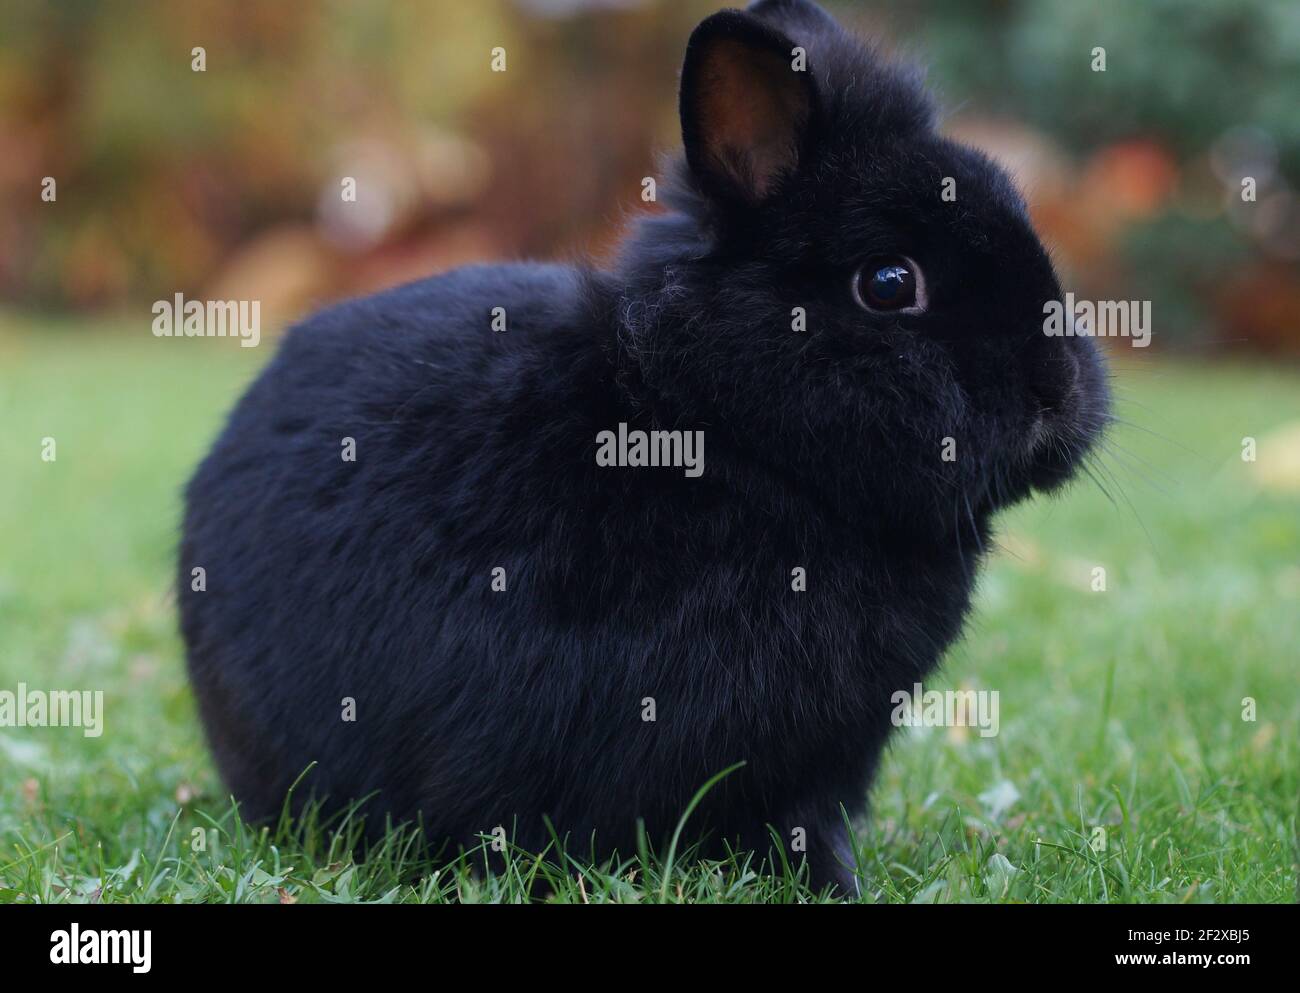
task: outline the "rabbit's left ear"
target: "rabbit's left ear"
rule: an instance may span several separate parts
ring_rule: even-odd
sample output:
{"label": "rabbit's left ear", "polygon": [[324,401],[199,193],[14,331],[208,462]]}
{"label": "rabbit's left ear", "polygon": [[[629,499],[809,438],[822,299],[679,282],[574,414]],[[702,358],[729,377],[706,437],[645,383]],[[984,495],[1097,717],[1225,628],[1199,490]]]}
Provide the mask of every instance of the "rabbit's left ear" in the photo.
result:
{"label": "rabbit's left ear", "polygon": [[810,152],[810,131],[816,105],[814,81],[806,63],[806,56],[780,29],[752,14],[728,9],[705,19],[694,31],[688,43],[681,79],[680,112],[687,163],[704,191],[712,196],[754,206],[772,195],[783,178],[794,172]]}

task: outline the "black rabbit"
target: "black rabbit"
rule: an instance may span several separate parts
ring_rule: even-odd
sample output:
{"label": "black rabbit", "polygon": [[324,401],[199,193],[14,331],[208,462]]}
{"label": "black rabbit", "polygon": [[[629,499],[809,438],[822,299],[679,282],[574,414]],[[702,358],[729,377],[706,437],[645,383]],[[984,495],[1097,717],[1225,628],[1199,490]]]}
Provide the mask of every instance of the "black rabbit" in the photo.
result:
{"label": "black rabbit", "polygon": [[547,845],[546,817],[581,852],[632,854],[641,818],[651,842],[662,847],[696,790],[722,769],[745,763],[713,787],[688,824],[705,853],[728,843],[769,855],[773,834],[806,858],[813,883],[854,888],[843,810],[858,815],[891,726],[891,695],[930,674],[961,628],[993,512],[1068,479],[1107,421],[1107,376],[1091,339],[1044,334],[1044,303],[1061,297],[1057,280],[1010,179],[981,154],[936,135],[933,108],[916,78],[853,39],[811,1],[767,0],[706,18],[688,43],[679,94],[685,153],[666,182],[669,211],[638,220],[610,270],[527,264],[470,267],[326,310],[292,329],[189,484],[180,562],[181,616],[196,699],[223,777],[249,817],[274,815],[306,766],[317,763],[294,793],[338,805],[367,796],[371,823],[421,818],[431,839],[470,846],[499,826],[532,851]]}

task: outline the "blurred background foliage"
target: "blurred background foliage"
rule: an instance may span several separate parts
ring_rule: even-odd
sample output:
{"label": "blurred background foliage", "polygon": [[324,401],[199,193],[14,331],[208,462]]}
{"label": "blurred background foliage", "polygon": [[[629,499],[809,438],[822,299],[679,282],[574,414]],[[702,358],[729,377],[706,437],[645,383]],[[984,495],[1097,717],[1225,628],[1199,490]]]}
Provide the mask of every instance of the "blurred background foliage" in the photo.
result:
{"label": "blurred background foliage", "polygon": [[[722,4],[705,0],[388,0],[357,2],[0,0],[0,304],[28,311],[125,314],[149,323],[149,302],[175,294],[263,300],[263,320],[288,321],[319,304],[471,261],[512,257],[560,258],[607,252],[628,212],[642,209],[641,181],[676,144],[675,86],[681,53],[692,24]],[[1152,299],[1157,345],[1300,352],[1300,4],[1293,0],[882,0],[826,4],[844,20],[925,64],[946,108],[946,128],[1008,163],[1020,177],[1068,288],[1083,298]],[[340,184],[347,175],[357,180],[357,202],[343,203]],[[491,72],[491,51],[505,48],[507,71]],[[192,71],[193,47],[205,48],[206,71]],[[57,201],[39,196],[46,176],[57,182]],[[1255,180],[1256,200],[1241,198],[1245,177]],[[1093,71],[1096,47],[1105,48],[1105,72]]]}

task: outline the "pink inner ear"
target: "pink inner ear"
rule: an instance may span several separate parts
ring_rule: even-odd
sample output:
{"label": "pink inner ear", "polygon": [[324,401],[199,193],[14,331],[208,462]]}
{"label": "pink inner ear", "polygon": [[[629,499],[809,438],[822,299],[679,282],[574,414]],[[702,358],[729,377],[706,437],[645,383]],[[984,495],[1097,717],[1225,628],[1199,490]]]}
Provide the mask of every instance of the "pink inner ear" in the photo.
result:
{"label": "pink inner ear", "polygon": [[807,88],[790,61],[775,53],[760,51],[740,42],[726,39],[714,42],[704,60],[699,111],[705,153],[715,168],[728,175],[736,185],[756,200],[766,195],[779,177],[795,169],[798,159],[799,136],[809,114]]}

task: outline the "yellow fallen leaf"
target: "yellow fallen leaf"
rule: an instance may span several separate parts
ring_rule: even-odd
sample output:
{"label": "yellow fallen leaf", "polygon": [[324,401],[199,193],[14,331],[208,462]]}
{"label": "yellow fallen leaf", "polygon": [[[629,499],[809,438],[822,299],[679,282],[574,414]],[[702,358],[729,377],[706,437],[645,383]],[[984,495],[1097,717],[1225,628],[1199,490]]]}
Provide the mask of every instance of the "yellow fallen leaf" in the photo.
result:
{"label": "yellow fallen leaf", "polygon": [[1012,531],[997,533],[996,546],[999,551],[999,557],[1006,561],[1014,567],[1023,571],[1034,572],[1041,568],[1043,558],[1038,544],[1025,535]]}
{"label": "yellow fallen leaf", "polygon": [[1263,491],[1300,494],[1300,421],[1293,421],[1282,425],[1257,440],[1254,461],[1245,463],[1251,478]]}
{"label": "yellow fallen leaf", "polygon": [[1271,743],[1276,735],[1276,726],[1271,722],[1265,722],[1253,736],[1251,742],[1252,748],[1257,752],[1265,751]]}

